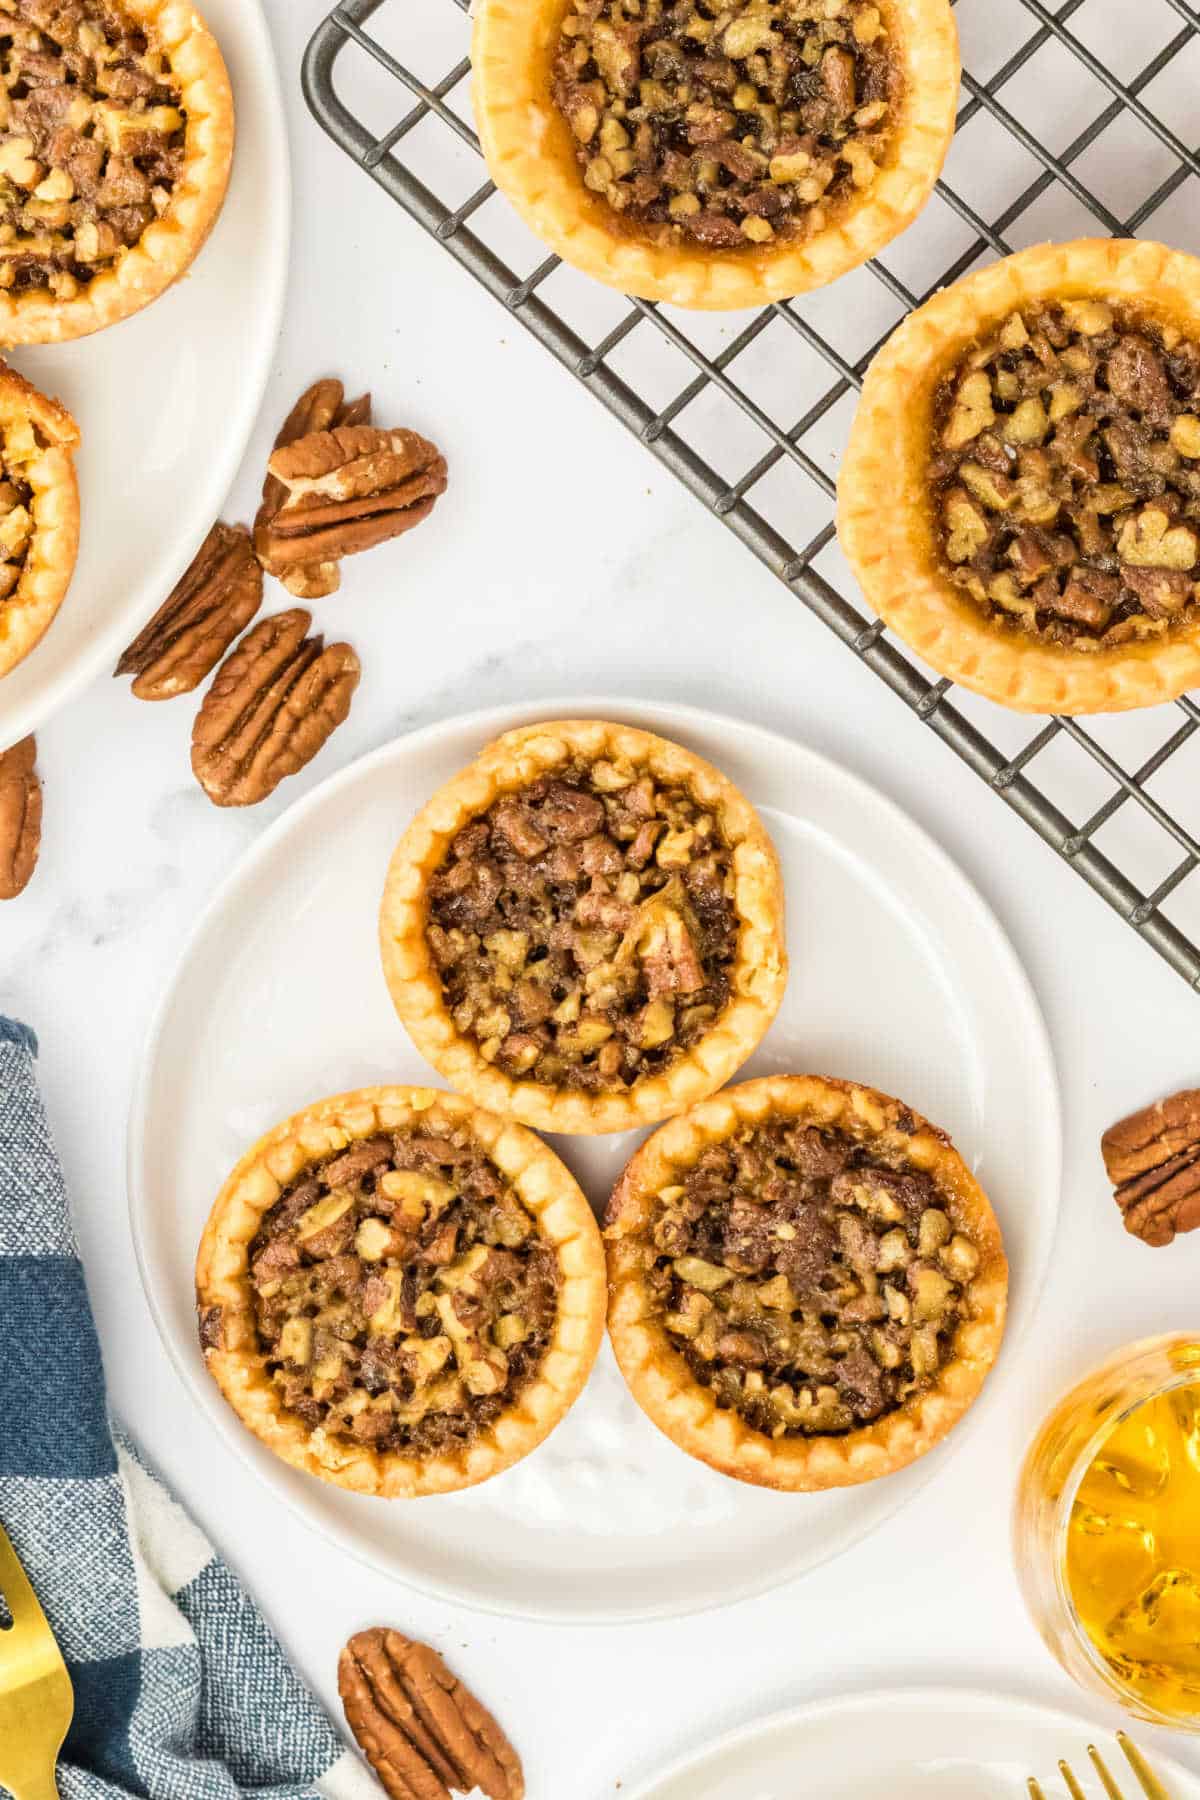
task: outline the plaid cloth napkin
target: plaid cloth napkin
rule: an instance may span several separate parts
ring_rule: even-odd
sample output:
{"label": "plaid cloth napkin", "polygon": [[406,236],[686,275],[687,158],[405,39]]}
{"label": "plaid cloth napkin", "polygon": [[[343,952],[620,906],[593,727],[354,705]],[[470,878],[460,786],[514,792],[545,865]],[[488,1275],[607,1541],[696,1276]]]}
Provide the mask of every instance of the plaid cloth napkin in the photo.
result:
{"label": "plaid cloth napkin", "polygon": [[101,1358],[59,1168],[34,1076],[35,1039],[29,1029],[0,1016],[0,1516],[55,1632],[75,1686],[76,1710],[58,1774],[63,1800],[349,1800],[379,1800],[379,1790],[365,1768],[343,1745],[237,1580],[108,1418]]}

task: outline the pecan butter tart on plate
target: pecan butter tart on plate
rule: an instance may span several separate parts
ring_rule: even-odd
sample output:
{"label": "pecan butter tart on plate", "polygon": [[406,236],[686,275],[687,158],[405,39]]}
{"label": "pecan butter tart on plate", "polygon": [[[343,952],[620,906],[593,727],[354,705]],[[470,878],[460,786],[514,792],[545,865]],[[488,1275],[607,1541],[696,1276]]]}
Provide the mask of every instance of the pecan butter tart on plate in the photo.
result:
{"label": "pecan butter tart on plate", "polygon": [[684,306],[714,309],[748,307],[822,286],[874,254],[915,218],[933,188],[953,134],[960,73],[956,32],[948,0],[531,0],[480,0],[472,47],[474,109],[491,175],[535,232],[564,260],[624,292]]}
{"label": "pecan butter tart on plate", "polygon": [[997,263],[936,296],[901,326],[869,370],[839,482],[839,537],[870,604],[941,674],[1017,710],[1065,713],[1116,711],[1169,700],[1200,681],[1200,260],[1152,243],[1102,240],[1038,247]]}
{"label": "pecan butter tart on plate", "polygon": [[79,538],[79,500],[74,458],[80,435],[71,415],[0,361],[0,678],[22,660],[44,635],[66,595],[74,572]]}
{"label": "pecan butter tart on plate", "polygon": [[172,285],[187,270],[219,215],[228,182],[234,139],[234,108],[227,72],[215,39],[189,0],[0,0],[0,341],[29,344],[78,338],[138,311]]}
{"label": "pecan butter tart on plate", "polygon": [[944,1134],[889,1096],[848,1082],[809,1076],[778,1076],[734,1086],[662,1127],[634,1156],[613,1193],[606,1219],[610,1337],[632,1394],[654,1423],[687,1453],[738,1479],[784,1490],[816,1490],[865,1482],[907,1466],[945,1436],[978,1395],[999,1349],[1006,1313],[1007,1263],[990,1203]]}
{"label": "pecan butter tart on plate", "polygon": [[599,720],[538,724],[506,733],[432,798],[410,826],[391,860],[381,912],[381,951],[392,1000],[421,1052],[450,1082],[476,1101],[543,1130],[571,1133],[613,1132],[662,1119],[720,1086],[753,1052],[778,1009],[786,981],[782,886],[775,851],[754,809],[724,775],[682,747],[643,731]]}
{"label": "pecan butter tart on plate", "polygon": [[595,1221],[580,1189],[559,1159],[529,1131],[480,1111],[457,1096],[422,1088],[377,1086],[318,1102],[269,1132],[241,1160],[218,1195],[201,1243],[196,1272],[200,1336],[208,1369],[243,1423],[283,1461],[329,1482],[374,1496],[409,1497],[466,1488],[497,1473],[530,1452],[562,1418],[587,1380],[604,1329],[604,1259]]}

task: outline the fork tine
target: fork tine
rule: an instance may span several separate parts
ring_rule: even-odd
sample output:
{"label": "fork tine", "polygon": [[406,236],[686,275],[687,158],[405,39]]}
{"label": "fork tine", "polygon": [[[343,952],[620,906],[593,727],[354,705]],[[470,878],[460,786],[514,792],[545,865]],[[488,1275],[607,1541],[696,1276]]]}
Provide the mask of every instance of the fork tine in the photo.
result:
{"label": "fork tine", "polygon": [[[1117,1741],[1147,1800],[1170,1800],[1170,1796],[1152,1772],[1140,1752],[1124,1731],[1117,1731]],[[1106,1800],[1125,1800],[1122,1792],[1095,1745],[1088,1745],[1088,1754],[1104,1788]],[[1085,1793],[1066,1760],[1060,1760],[1058,1766],[1072,1800],[1087,1800]],[[1044,1792],[1036,1779],[1028,1778],[1027,1789],[1030,1800],[1045,1800]]]}
{"label": "fork tine", "polygon": [[1121,1791],[1109,1771],[1099,1751],[1095,1745],[1088,1745],[1088,1753],[1104,1787],[1107,1800],[1124,1800]]}
{"label": "fork tine", "polygon": [[1072,1800],[1088,1800],[1070,1767],[1064,1760],[1060,1760],[1058,1766]]}
{"label": "fork tine", "polygon": [[0,1525],[0,1590],[6,1601],[13,1620],[13,1631],[20,1630],[24,1625],[44,1623],[44,1614],[4,1529]]}
{"label": "fork tine", "polygon": [[1170,1800],[1167,1792],[1151,1771],[1137,1748],[1122,1730],[1117,1733],[1118,1743],[1148,1800]]}

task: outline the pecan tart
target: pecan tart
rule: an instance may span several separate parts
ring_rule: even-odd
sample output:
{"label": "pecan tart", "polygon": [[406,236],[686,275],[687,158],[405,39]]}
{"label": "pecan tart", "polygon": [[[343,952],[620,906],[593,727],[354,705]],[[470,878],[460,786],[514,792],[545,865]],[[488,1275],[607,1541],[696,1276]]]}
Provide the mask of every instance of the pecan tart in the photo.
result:
{"label": "pecan tart", "polygon": [[623,292],[694,308],[745,308],[822,286],[877,252],[917,216],[933,188],[953,134],[961,68],[949,0],[531,0],[481,0],[472,47],[474,109],[491,176],[537,234],[563,259]]}
{"label": "pecan tart", "polygon": [[1116,711],[1172,699],[1200,681],[1200,260],[1152,243],[1103,240],[1035,248],[993,265],[935,297],[900,327],[868,373],[839,484],[840,542],[872,606],[940,673],[1017,710],[1064,713]]}
{"label": "pecan tart", "polygon": [[74,339],[120,320],[156,299],[187,270],[218,216],[227,187],[234,139],[233,101],[226,69],[216,41],[189,0],[0,0],[0,341],[15,344]]}
{"label": "pecan tart", "polygon": [[374,1087],[317,1102],[267,1134],[241,1159],[221,1190],[204,1233],[197,1264],[198,1329],[208,1369],[245,1425],[287,1463],[339,1486],[387,1498],[458,1490],[494,1475],[531,1451],[566,1413],[586,1381],[604,1330],[604,1261],[596,1223],[578,1186],[558,1158],[529,1131],[483,1112],[457,1096],[418,1087]]}
{"label": "pecan tart", "polygon": [[945,1135],[894,1099],[850,1082],[782,1075],[733,1087],[661,1128],[628,1164],[608,1208],[609,1330],[620,1366],[639,1405],[678,1446],[727,1475],[777,1489],[812,1490],[864,1482],[906,1466],[946,1434],[974,1401],[999,1349],[1006,1311],[1007,1267],[997,1221],[985,1196]]}
{"label": "pecan tart", "polygon": [[611,1132],[662,1119],[722,1085],[754,1050],[778,1009],[786,979],[782,888],[775,852],[754,809],[722,774],[677,744],[620,724],[575,721],[540,724],[508,732],[433,798],[410,825],[391,862],[380,916],[384,971],[397,1010],[423,1054],[447,1079],[477,1102],[544,1130],[571,1133]]}
{"label": "pecan tart", "polygon": [[80,433],[69,413],[0,361],[0,678],[31,652],[50,625],[69,588],[75,565],[79,536],[79,501],[74,459]]}

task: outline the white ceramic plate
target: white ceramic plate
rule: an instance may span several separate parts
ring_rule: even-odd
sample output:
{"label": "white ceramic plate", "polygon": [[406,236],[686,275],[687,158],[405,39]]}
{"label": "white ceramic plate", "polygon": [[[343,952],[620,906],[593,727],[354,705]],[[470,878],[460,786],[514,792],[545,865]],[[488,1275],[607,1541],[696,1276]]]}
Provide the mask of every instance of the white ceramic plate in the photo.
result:
{"label": "white ceramic plate", "polygon": [[258,413],[276,340],[286,283],[290,224],[290,182],[286,130],[271,43],[259,0],[203,0],[203,9],[229,65],[237,110],[237,145],[229,192],[218,223],[188,276],[138,316],[76,343],[12,351],[13,366],[72,410],[83,436],[78,459],[82,527],[79,559],[69,593],[42,642],[0,683],[0,749],[32,731],[96,675],[110,672],[123,648],[166,596],[221,510]]}
{"label": "white ceramic plate", "polygon": [[[861,1695],[811,1705],[744,1726],[687,1757],[628,1797],[633,1800],[817,1800],[1027,1800],[1027,1778],[1037,1776],[1049,1800],[1066,1800],[1068,1791],[1056,1767],[1060,1758],[1069,1761],[1088,1793],[1101,1794],[1086,1747],[1095,1742],[1126,1794],[1140,1791],[1115,1742],[1115,1721],[1106,1728],[1079,1715],[1037,1706],[1019,1698],[947,1689],[913,1689]],[[1200,1778],[1162,1755],[1143,1738],[1138,1745],[1175,1800],[1200,1800]],[[1138,1742],[1136,1723],[1128,1728]]]}
{"label": "white ceramic plate", "polygon": [[[942,852],[890,803],[828,761],[767,731],[688,708],[591,699],[443,722],[384,747],[306,797],[264,834],[207,909],[169,986],[150,1036],[130,1122],[130,1190],[133,1233],[151,1306],[168,1347],[200,1406],[279,1498],[349,1552],[407,1582],[478,1608],[553,1618],[623,1619],[672,1615],[742,1598],[818,1564],[873,1530],[927,1479],[972,1423],[914,1469],[868,1486],[816,1496],[782,1496],[740,1484],[700,1466],[659,1435],[631,1401],[607,1349],[575,1410],[533,1457],[468,1493],[406,1504],[355,1497],[285,1467],[244,1430],[204,1372],[194,1325],[193,1254],[217,1188],[245,1146],[280,1118],[319,1096],[373,1082],[429,1080],[430,1072],[397,1022],[380,972],[376,913],[389,854],[413,811],[497,732],[533,717],[614,716],[677,738],[718,764],[761,808],[781,854],[788,899],[791,981],[779,1018],[745,1073],[812,1071],[857,1077],[902,1097],[950,1131],[995,1201],[1012,1261],[1012,1341],[1022,1340],[1047,1263],[1059,1201],[1060,1135],[1056,1081],[1043,1023],[1022,971],[991,913]],[[554,1142],[600,1206],[636,1139],[631,1135]]]}

